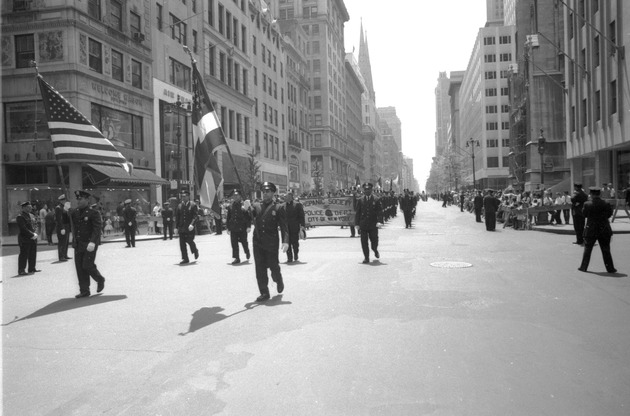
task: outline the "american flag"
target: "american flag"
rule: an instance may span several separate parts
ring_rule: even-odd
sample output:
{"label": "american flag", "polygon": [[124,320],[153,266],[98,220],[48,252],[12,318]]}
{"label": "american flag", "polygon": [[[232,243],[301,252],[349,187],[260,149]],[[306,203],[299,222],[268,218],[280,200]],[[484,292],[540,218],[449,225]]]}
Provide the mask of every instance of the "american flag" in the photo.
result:
{"label": "american flag", "polygon": [[54,153],[58,162],[79,162],[114,163],[119,164],[129,172],[129,167],[126,159],[104,135],[82,114],[66,99],[38,74],[39,84],[52,141]]}
{"label": "american flag", "polygon": [[227,149],[227,144],[217,116],[204,85],[202,77],[193,60],[193,99],[192,118],[195,147],[194,161],[195,175],[196,184],[198,188],[201,206],[209,207],[217,216],[221,214],[218,193],[223,181],[214,152],[224,145]]}

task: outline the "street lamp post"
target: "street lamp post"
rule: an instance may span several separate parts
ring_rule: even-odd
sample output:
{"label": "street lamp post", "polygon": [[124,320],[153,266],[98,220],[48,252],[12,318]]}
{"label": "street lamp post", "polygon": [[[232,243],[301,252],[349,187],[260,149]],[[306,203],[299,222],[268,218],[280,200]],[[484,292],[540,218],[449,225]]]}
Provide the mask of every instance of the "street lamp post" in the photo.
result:
{"label": "street lamp post", "polygon": [[470,138],[470,139],[466,141],[466,147],[471,147],[472,164],[473,174],[473,190],[476,189],[476,184],[475,163],[475,152],[474,147],[479,147],[480,145],[479,141],[472,138]]}
{"label": "street lamp post", "polygon": [[540,134],[538,138],[538,151],[540,155],[541,167],[541,188],[543,187],[544,183],[544,156],[546,140],[543,134],[543,129],[540,129]]}

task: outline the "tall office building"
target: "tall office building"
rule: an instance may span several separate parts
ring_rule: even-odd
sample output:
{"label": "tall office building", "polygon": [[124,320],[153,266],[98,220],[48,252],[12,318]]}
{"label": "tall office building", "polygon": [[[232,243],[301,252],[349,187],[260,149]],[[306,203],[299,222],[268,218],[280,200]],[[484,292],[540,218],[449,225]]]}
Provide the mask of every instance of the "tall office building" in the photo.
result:
{"label": "tall office building", "polygon": [[449,93],[450,81],[445,72],[440,72],[435,92],[436,114],[435,153],[437,155],[441,155],[446,149],[448,145],[449,130],[448,127],[451,119]]}
{"label": "tall office building", "polygon": [[402,141],[401,122],[396,113],[396,107],[384,107],[377,109],[379,120],[379,126],[383,144],[383,174],[386,181],[392,181],[391,189],[398,192],[396,179],[400,180],[402,173],[402,163],[403,159],[402,146]]}

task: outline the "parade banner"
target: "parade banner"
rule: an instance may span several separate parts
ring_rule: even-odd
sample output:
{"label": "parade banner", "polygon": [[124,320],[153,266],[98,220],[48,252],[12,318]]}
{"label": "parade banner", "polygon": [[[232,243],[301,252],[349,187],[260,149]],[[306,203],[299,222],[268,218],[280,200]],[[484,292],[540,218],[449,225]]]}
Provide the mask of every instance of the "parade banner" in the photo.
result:
{"label": "parade banner", "polygon": [[355,212],[353,208],[353,199],[351,196],[343,197],[312,197],[300,199],[304,209],[305,217],[305,222],[307,226],[313,226],[354,225],[355,216]]}

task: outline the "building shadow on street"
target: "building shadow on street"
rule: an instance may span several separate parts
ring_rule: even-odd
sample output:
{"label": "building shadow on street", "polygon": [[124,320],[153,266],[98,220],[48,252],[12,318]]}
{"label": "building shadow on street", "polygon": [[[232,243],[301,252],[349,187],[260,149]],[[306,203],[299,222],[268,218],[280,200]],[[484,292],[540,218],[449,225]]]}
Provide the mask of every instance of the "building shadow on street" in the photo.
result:
{"label": "building shadow on street", "polygon": [[56,301],[24,317],[20,318],[16,316],[13,321],[1,325],[5,326],[25,320],[62,312],[84,307],[115,301],[126,299],[127,295],[102,295],[98,294],[87,298],[75,299],[74,297],[70,298],[64,298]]}

